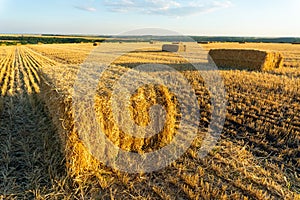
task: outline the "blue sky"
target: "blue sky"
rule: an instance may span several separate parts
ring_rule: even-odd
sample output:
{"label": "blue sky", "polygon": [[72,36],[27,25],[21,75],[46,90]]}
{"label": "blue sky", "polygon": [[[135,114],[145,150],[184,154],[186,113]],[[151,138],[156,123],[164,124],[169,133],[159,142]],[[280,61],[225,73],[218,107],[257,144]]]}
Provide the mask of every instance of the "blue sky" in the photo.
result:
{"label": "blue sky", "polygon": [[268,36],[272,37],[285,36],[293,36],[300,37],[300,11],[300,0],[184,0],[105,0],[0,0],[0,33],[45,33],[68,34],[117,34],[135,29],[146,28],[164,28],[184,34],[189,35],[246,36]]}

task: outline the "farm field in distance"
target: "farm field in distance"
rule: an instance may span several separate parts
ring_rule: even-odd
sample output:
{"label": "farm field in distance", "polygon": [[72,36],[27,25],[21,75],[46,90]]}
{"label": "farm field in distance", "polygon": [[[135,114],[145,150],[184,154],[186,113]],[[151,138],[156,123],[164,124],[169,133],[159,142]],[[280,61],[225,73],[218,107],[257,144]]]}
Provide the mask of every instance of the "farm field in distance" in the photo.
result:
{"label": "farm field in distance", "polygon": [[[164,169],[152,173],[130,174],[106,167],[89,154],[75,132],[71,105],[73,86],[81,64],[87,59],[92,51],[98,48],[91,43],[84,44],[60,44],[38,45],[0,46],[0,182],[0,199],[157,199],[300,199],[300,45],[263,43],[220,43],[200,44],[204,50],[227,48],[268,50],[281,52],[284,57],[284,67],[264,72],[227,69],[219,69],[225,85],[227,104],[227,110],[225,124],[219,141],[213,150],[204,158],[200,159],[197,154],[201,146],[203,133],[207,130],[210,119],[210,97],[200,73],[190,68],[186,60],[174,53],[160,51],[162,44],[136,43],[137,50],[121,56],[113,63],[100,79],[95,99],[95,113],[106,135],[113,143],[123,150],[143,153],[161,148],[169,143],[176,131],[176,123],[179,118],[178,103],[171,92],[167,88],[154,85],[148,85],[139,89],[131,99],[132,103],[130,110],[136,123],[146,125],[150,116],[145,116],[138,111],[148,112],[152,104],[159,103],[165,107],[172,123],[158,135],[148,140],[138,140],[119,130],[112,116],[111,101],[114,83],[129,69],[139,65],[149,63],[170,65],[179,71],[188,81],[194,89],[200,106],[201,117],[199,125],[199,135],[185,154]],[[109,59],[111,55],[101,50],[100,55]],[[127,44],[111,44],[111,48],[118,50],[118,45],[128,45]],[[166,72],[154,72],[163,77]]]}

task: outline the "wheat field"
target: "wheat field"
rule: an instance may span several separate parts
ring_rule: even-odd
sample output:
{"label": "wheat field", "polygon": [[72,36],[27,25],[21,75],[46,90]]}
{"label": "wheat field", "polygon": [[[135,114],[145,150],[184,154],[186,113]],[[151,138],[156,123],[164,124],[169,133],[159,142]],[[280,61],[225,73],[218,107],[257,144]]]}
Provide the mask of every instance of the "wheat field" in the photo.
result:
{"label": "wheat field", "polygon": [[[121,56],[111,64],[110,68],[102,74],[95,97],[95,113],[106,135],[115,145],[124,150],[142,153],[156,150],[170,143],[176,132],[176,124],[180,116],[176,96],[165,87],[150,84],[139,88],[131,98],[130,111],[135,122],[140,125],[146,125],[149,121],[148,110],[153,104],[158,103],[164,106],[168,112],[166,128],[159,134],[149,139],[138,139],[130,136],[119,129],[114,120],[111,105],[114,83],[128,70],[142,64],[166,64],[175,68],[186,78],[195,91],[200,108],[201,118],[197,137],[185,154],[165,168],[151,173],[131,174],[107,167],[90,154],[80,139],[74,126],[74,117],[72,111],[72,92],[80,66],[95,48],[92,44],[29,45],[12,47],[0,47],[0,81],[1,85],[0,110],[0,199],[300,199],[300,46],[288,44],[262,44],[214,43],[201,45],[204,50],[223,48],[268,50],[281,52],[285,56],[284,67],[266,72],[244,71],[232,69],[221,69],[220,73],[225,85],[227,104],[226,120],[219,142],[206,157],[201,160],[197,155],[203,140],[202,136],[207,130],[211,113],[210,97],[201,74],[191,68],[187,61],[177,54],[161,51],[162,43],[153,44],[137,43],[137,50]],[[104,51],[100,53],[109,60],[111,55]],[[111,44],[111,49],[119,50],[117,44]],[[161,76],[166,76],[165,72],[154,72]],[[105,155],[110,156],[109,152],[104,151]]]}

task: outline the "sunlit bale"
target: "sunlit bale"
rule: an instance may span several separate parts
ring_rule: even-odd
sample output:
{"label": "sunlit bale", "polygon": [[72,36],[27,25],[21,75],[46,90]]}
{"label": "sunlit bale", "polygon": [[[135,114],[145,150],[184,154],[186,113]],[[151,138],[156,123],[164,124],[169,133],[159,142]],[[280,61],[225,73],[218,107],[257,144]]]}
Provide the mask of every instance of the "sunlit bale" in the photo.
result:
{"label": "sunlit bale", "polygon": [[187,50],[186,45],[184,45],[180,43],[181,44],[164,44],[162,47],[162,51],[169,52],[185,52]]}
{"label": "sunlit bale", "polygon": [[[118,78],[117,72],[124,70],[124,67],[116,67],[112,70],[116,72],[112,74],[104,73],[103,77],[108,76],[109,78],[105,81],[100,81],[98,91],[95,97],[95,107],[96,115],[100,123],[101,129],[113,144],[126,151],[134,152],[142,154],[147,152],[151,152],[161,148],[169,144],[175,136],[178,125],[177,121],[180,116],[178,104],[177,100],[171,92],[166,87],[151,85],[140,88],[133,95],[131,99],[132,104],[129,108],[132,115],[132,120],[136,123],[142,126],[146,126],[150,120],[150,115],[146,114],[153,105],[158,104],[163,106],[166,110],[166,122],[161,132],[149,138],[136,138],[127,133],[123,132],[113,118],[114,114],[112,110],[111,103],[112,88],[108,87]],[[97,170],[101,164],[88,150],[85,143],[81,140],[76,129],[73,109],[72,105],[73,101],[72,96],[68,91],[67,87],[61,86],[44,74],[41,86],[41,92],[39,95],[40,99],[45,102],[53,121],[53,123],[56,127],[64,148],[63,151],[66,157],[67,167],[71,175],[77,176],[84,173],[92,174],[97,172]],[[81,123],[87,124],[91,121],[90,116],[81,116]],[[115,155],[105,148],[102,153],[108,158]],[[60,83],[62,84],[68,80],[58,77]],[[88,124],[87,127],[83,134],[90,134]]]}
{"label": "sunlit bale", "polygon": [[241,69],[261,71],[265,71],[283,67],[283,55],[280,53],[255,50],[232,49],[213,49],[208,52],[210,57],[218,67],[228,67],[236,69]]}

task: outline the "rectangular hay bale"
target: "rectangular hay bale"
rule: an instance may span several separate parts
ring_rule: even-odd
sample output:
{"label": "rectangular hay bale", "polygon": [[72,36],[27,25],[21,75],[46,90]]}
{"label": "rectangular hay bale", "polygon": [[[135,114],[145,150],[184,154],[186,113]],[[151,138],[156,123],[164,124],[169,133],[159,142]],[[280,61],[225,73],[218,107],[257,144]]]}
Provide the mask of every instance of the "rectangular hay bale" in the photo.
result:
{"label": "rectangular hay bale", "polygon": [[[79,134],[75,117],[76,113],[83,113],[80,111],[87,108],[83,104],[77,112],[74,111],[74,104],[72,90],[76,76],[76,71],[67,75],[62,77],[63,71],[57,70],[54,76],[49,76],[50,72],[45,69],[40,75],[42,80],[40,84],[41,91],[38,95],[39,99],[44,102],[52,119],[52,121],[56,128],[62,145],[62,152],[65,156],[66,167],[71,177],[84,177],[101,176],[101,173],[107,168],[92,154],[88,148],[90,144],[85,144]],[[176,128],[176,114],[168,117],[170,125],[155,137],[151,138],[135,138],[123,132],[119,127],[117,123],[113,123],[113,113],[110,106],[110,99],[112,91],[107,86],[105,81],[101,81],[98,86],[104,90],[95,97],[95,107],[92,111],[96,111],[101,127],[105,132],[110,141],[124,150],[142,153],[150,149],[157,148],[167,145],[172,141]],[[163,88],[153,88],[153,97],[142,100],[138,97],[136,101],[142,104],[134,104],[140,108],[148,107],[154,100],[157,102],[161,99],[167,99],[159,104],[165,105],[167,101],[170,102],[173,95],[167,90]],[[108,148],[104,140],[97,141],[97,145],[101,144],[101,148],[97,147],[97,153],[102,155],[111,160],[110,163],[114,162],[118,150],[113,151]],[[93,119],[93,115],[80,116],[80,124],[86,124],[85,128],[80,130],[86,135],[91,135],[91,128],[90,123]],[[165,108],[171,113],[175,106],[171,105]],[[137,116],[140,121],[145,120],[145,116],[140,112],[142,114]],[[120,66],[115,68],[116,72],[126,70]],[[145,88],[140,94],[144,94],[150,88]],[[164,98],[159,97],[157,94],[164,94]],[[161,89],[160,93],[156,93],[157,89]],[[127,159],[126,162],[131,163],[130,158]],[[163,120],[158,120],[158,123],[163,122]]]}
{"label": "rectangular hay bale", "polygon": [[185,52],[186,50],[186,45],[180,44],[164,44],[162,47],[162,51],[171,52]]}
{"label": "rectangular hay bale", "polygon": [[196,43],[201,44],[209,44],[211,42],[205,41],[199,41]]}
{"label": "rectangular hay bale", "polygon": [[218,67],[229,67],[237,69],[244,69],[251,70],[264,71],[271,70],[277,68],[281,68],[283,64],[283,57],[281,53],[255,50],[239,49],[213,49],[209,51],[209,56],[214,62]]}

